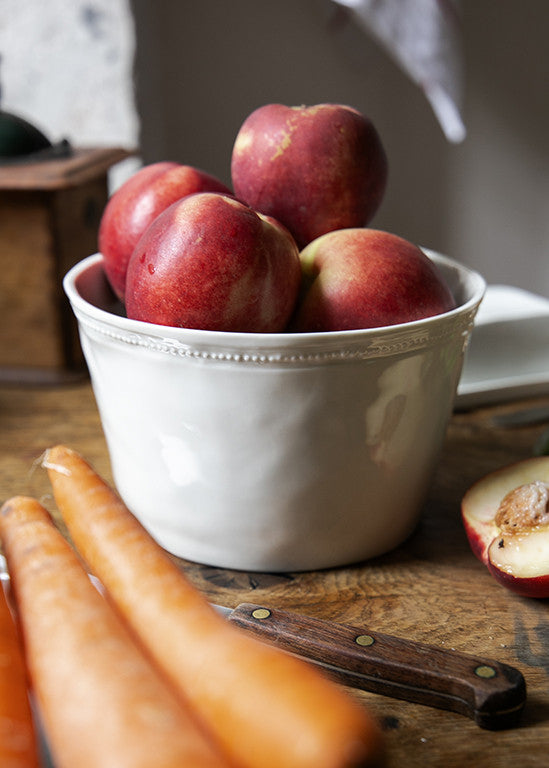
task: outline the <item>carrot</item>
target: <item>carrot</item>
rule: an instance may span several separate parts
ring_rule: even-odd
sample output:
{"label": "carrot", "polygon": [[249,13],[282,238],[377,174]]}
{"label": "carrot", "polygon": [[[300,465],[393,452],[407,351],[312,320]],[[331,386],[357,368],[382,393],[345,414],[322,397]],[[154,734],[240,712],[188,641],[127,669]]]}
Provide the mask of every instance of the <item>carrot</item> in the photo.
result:
{"label": "carrot", "polygon": [[27,675],[22,647],[15,623],[10,610],[4,590],[0,583],[0,765],[4,768],[37,768],[39,764],[37,741],[27,687]]}
{"label": "carrot", "polygon": [[369,765],[379,758],[382,739],[376,721],[346,693],[310,665],[263,642],[225,621],[213,608],[125,506],[119,497],[80,455],[61,445],[48,450],[43,463],[48,471],[56,502],[75,545],[159,666],[187,698],[235,762],[246,768],[344,768]]}
{"label": "carrot", "polygon": [[134,641],[127,627],[91,582],[75,552],[54,525],[46,510],[34,499],[20,496],[6,501],[0,510],[0,535],[6,556],[22,631],[31,681],[56,768],[180,768],[184,766],[219,768],[227,765],[166,680],[162,678]]}

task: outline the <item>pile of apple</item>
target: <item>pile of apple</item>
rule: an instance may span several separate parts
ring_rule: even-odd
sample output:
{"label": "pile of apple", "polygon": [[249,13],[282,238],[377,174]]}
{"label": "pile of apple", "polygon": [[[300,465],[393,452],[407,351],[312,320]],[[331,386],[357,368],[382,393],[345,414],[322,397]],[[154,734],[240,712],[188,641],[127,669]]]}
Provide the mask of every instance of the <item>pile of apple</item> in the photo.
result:
{"label": "pile of apple", "polygon": [[151,164],[138,171],[110,197],[100,224],[99,243],[107,279],[125,307],[128,318],[169,326],[232,332],[317,332],[377,327],[421,319],[448,311],[456,305],[451,293],[435,265],[419,248],[396,235],[366,228],[382,202],[387,180],[387,158],[373,122],[353,108],[333,103],[301,108],[272,104],[257,108],[243,123],[234,142],[231,161],[232,190],[207,172],[168,161]]}

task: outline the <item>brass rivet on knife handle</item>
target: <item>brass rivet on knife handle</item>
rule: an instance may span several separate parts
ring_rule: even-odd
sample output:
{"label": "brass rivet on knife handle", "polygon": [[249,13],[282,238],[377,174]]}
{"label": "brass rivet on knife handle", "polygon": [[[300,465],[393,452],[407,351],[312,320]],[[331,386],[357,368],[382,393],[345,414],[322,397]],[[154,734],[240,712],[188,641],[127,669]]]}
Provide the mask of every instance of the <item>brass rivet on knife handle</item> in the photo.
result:
{"label": "brass rivet on knife handle", "polygon": [[253,618],[262,620],[267,618],[270,617],[271,613],[269,609],[263,608],[257,608],[253,610],[251,614]]}
{"label": "brass rivet on knife handle", "polygon": [[479,677],[485,679],[490,679],[496,676],[497,673],[493,666],[485,665],[480,665],[475,668],[474,673]]}
{"label": "brass rivet on knife handle", "polygon": [[371,635],[365,634],[360,634],[355,639],[355,643],[360,646],[364,647],[368,647],[374,644],[375,640]]}

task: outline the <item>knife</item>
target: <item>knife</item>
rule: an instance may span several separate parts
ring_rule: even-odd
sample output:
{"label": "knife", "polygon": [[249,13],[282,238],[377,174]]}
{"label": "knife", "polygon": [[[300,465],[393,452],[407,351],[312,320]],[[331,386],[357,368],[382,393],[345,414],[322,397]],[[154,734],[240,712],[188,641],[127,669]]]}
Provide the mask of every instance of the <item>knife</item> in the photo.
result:
{"label": "knife", "polygon": [[233,609],[215,606],[229,621],[277,647],[315,663],[337,682],[359,689],[455,712],[472,718],[481,728],[495,730],[514,727],[518,722],[526,700],[526,685],[522,673],[511,666],[496,661],[372,631],[364,628],[319,619],[255,604],[243,603]]}
{"label": "knife", "polygon": [[[338,683],[358,689],[454,712],[470,717],[482,728],[496,730],[513,727],[518,723],[526,698],[526,684],[521,672],[511,666],[489,659],[469,655],[406,639],[374,632],[360,627],[328,621],[286,611],[243,602],[234,609],[216,605],[215,609],[236,625],[283,650],[312,662]],[[4,559],[0,554],[0,582],[10,580]]]}

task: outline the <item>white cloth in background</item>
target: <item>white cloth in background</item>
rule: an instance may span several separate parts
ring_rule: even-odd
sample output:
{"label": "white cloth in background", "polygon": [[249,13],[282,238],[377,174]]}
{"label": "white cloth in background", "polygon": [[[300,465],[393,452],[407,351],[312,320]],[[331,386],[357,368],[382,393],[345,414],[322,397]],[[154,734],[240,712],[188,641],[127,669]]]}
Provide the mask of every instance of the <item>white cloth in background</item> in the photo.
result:
{"label": "white cloth in background", "polygon": [[[137,147],[139,142],[139,121],[133,87],[133,62],[136,40],[130,0],[7,0],[0,0],[0,75],[3,109],[21,116],[38,127],[54,144],[65,137],[74,146],[111,146]],[[134,171],[139,161],[134,157],[114,167],[108,174],[112,190]]]}
{"label": "white cloth in background", "polygon": [[450,142],[459,143],[465,138],[466,130],[460,113],[463,70],[458,0],[334,0],[340,5],[349,8],[359,24],[381,43],[411,79],[422,89],[434,112],[446,137]]}

